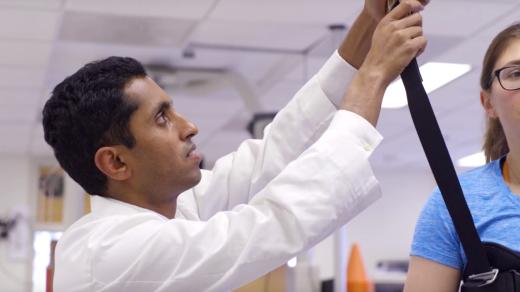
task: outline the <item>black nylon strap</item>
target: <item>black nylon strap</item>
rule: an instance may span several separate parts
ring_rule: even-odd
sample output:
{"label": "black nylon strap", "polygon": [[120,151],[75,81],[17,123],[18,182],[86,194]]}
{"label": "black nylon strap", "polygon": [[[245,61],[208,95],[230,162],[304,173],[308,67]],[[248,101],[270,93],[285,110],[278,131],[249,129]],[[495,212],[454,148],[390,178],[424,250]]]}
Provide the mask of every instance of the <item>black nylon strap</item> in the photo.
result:
{"label": "black nylon strap", "polygon": [[[422,80],[416,59],[413,59],[400,75],[402,79],[407,95],[408,105],[413,122],[432,171],[454,225],[456,231],[459,237],[468,261],[465,272],[469,275],[484,273],[490,271],[491,269],[486,253],[476,230],[473,219],[466,202],[460,185],[450,156],[427,95],[427,94],[422,84]],[[400,2],[398,0],[394,7]]]}
{"label": "black nylon strap", "polygon": [[470,274],[477,274],[486,272],[490,270],[490,266],[484,249],[474,225],[474,222],[464,197],[450,156],[433,111],[427,95],[424,89],[416,60],[414,59],[404,70],[401,75],[407,95],[408,105],[413,122],[432,171],[455,227],[457,233],[461,242],[468,261],[466,271]]}

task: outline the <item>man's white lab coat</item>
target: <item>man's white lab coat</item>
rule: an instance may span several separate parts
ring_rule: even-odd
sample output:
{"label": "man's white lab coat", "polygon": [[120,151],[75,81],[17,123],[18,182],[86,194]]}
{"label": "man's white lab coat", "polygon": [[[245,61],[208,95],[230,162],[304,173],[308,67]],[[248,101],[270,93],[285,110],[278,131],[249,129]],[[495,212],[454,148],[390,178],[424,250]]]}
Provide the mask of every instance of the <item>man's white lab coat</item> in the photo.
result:
{"label": "man's white lab coat", "polygon": [[351,112],[339,111],[335,108],[355,72],[336,52],[318,73],[296,95],[293,99],[277,116],[266,132],[264,140],[248,140],[241,144],[237,151],[219,160],[211,172],[204,171],[200,184],[180,195],[178,201],[176,218],[172,220],[152,211],[111,199],[92,196],[92,212],[76,222],[64,233],[57,246],[55,266],[54,288],[56,292],[91,291],[224,291],[236,288],[264,274],[287,261],[296,254],[316,244],[365,208],[380,196],[380,190],[367,159],[381,139],[379,133],[365,120]]}

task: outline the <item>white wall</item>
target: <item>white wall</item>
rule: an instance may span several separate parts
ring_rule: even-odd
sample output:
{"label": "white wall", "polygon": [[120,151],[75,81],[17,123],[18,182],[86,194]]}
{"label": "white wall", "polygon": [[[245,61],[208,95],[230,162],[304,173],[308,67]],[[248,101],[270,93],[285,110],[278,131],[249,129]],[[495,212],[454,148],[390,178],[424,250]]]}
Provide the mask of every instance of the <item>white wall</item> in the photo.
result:
{"label": "white wall", "polygon": [[[29,230],[25,233],[28,234],[27,244],[24,249],[28,256],[24,259],[13,259],[8,241],[4,240],[0,241],[0,291],[4,292],[19,291],[31,291],[33,287],[32,279],[33,257],[33,233],[36,227],[34,224],[38,182],[38,168],[41,166],[47,166],[56,165],[57,162],[52,158],[39,158],[19,156],[10,156],[0,155],[0,215],[3,219],[15,210],[25,209],[28,216],[25,220],[28,224]],[[64,217],[63,224],[52,228],[40,226],[44,230],[51,228],[51,230],[58,231],[74,222],[82,213],[83,192],[76,183],[66,176],[65,181]],[[37,275],[39,282],[45,283],[45,271]],[[37,286],[39,291],[45,288]],[[10,238],[13,238],[12,233]]]}
{"label": "white wall", "polygon": [[360,247],[367,271],[370,275],[374,275],[376,267],[378,261],[388,259],[408,259],[411,241],[412,241],[415,224],[421,209],[436,184],[429,169],[373,169],[380,182],[383,194],[382,198],[346,225],[348,247],[353,243],[358,243]]}
{"label": "white wall", "polygon": [[[24,157],[0,156],[0,216],[5,217],[11,212],[13,208],[22,207],[26,207],[30,208],[31,202],[30,196],[36,191],[35,173],[31,162],[28,158]],[[8,292],[15,291],[29,291],[31,286],[31,250],[31,245],[28,246],[29,257],[25,260],[13,259],[9,256],[7,250],[8,248],[7,241],[3,240],[0,243],[0,291],[4,291]]]}
{"label": "white wall", "polygon": [[[396,279],[381,277],[381,273],[376,272],[377,262],[386,259],[408,259],[415,223],[422,207],[436,184],[429,169],[382,169],[374,166],[374,171],[380,183],[383,194],[382,198],[360,214],[342,228],[343,235],[334,235],[321,242],[313,251],[313,263],[317,266],[322,280],[334,278],[335,269],[339,264],[341,281],[345,282],[346,266],[352,243],[359,244],[368,275],[374,280],[394,281]],[[344,245],[343,255],[335,253],[335,245],[341,241]],[[339,284],[344,288],[344,283]]]}

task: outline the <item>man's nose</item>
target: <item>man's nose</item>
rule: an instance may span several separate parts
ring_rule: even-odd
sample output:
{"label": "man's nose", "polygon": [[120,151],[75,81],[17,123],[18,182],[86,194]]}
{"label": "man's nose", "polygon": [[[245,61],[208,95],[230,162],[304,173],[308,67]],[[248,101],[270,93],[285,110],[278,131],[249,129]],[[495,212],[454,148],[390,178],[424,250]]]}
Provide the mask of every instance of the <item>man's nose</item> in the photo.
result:
{"label": "man's nose", "polygon": [[181,138],[184,140],[189,139],[193,137],[198,133],[198,129],[196,125],[181,115],[177,113],[177,117],[178,121],[179,121]]}

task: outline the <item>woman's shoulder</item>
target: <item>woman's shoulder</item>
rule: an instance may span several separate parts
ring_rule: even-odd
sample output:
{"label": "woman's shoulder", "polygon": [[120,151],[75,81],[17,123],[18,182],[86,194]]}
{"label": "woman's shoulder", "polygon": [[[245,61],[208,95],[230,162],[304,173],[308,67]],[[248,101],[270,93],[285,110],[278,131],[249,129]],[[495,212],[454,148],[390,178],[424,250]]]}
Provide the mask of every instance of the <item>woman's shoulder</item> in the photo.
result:
{"label": "woman's shoulder", "polygon": [[[500,182],[502,178],[500,167],[500,160],[492,161],[482,166],[464,172],[458,176],[459,181],[465,197],[470,204],[475,200],[479,200],[482,195],[487,195],[496,193],[501,191]],[[431,208],[444,208],[444,203],[439,188],[436,186],[427,204]]]}
{"label": "woman's shoulder", "polygon": [[[507,188],[504,184],[501,171],[501,164],[499,160],[496,160],[479,167],[470,170],[463,173],[459,176],[459,181],[467,204],[473,215],[479,215],[484,214],[490,210],[496,204],[503,200],[503,195],[507,195]],[[443,221],[451,218],[447,209],[441,193],[437,186],[422,210],[425,216],[439,217]]]}
{"label": "woman's shoulder", "polygon": [[494,173],[498,170],[500,169],[501,164],[501,160],[493,160],[481,166],[473,168],[474,169],[467,170],[463,172],[458,176],[462,178],[478,176],[483,174],[487,174]]}
{"label": "woman's shoulder", "polygon": [[494,160],[484,165],[470,170],[463,173],[459,176],[459,181],[462,188],[466,196],[472,194],[479,194],[483,192],[489,193],[496,191],[499,187],[502,179],[501,168],[500,160]]}

